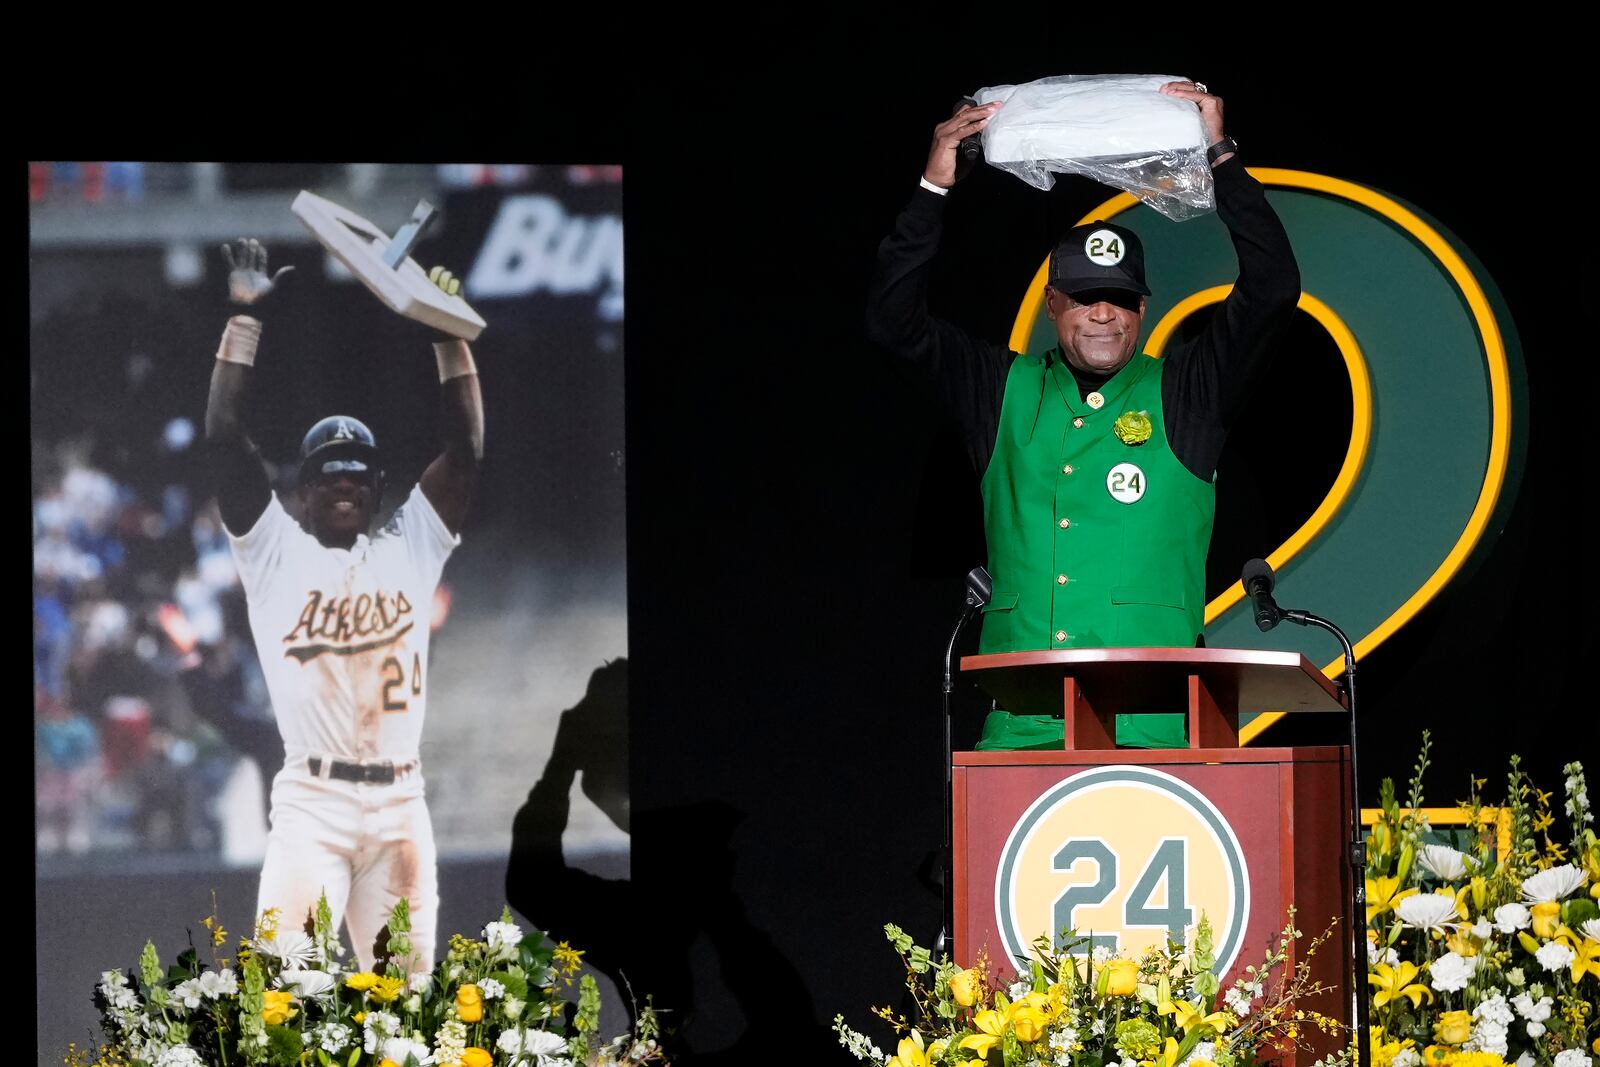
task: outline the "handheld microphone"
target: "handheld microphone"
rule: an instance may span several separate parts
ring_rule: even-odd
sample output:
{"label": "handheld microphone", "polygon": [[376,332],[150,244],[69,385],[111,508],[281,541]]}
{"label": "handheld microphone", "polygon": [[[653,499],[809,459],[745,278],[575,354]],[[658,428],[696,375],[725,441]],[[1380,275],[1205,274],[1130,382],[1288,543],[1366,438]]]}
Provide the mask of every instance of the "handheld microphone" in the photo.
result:
{"label": "handheld microphone", "polygon": [[[962,139],[958,144],[956,167],[956,181],[965,176],[982,156],[981,133],[976,133]],[[975,98],[966,95],[957,102],[954,111],[958,111],[963,107],[977,106]]]}
{"label": "handheld microphone", "polygon": [[1273,569],[1263,559],[1251,559],[1244,566],[1241,579],[1245,591],[1254,605],[1256,624],[1262,632],[1270,631],[1281,621],[1284,615],[1272,596],[1275,580]]}

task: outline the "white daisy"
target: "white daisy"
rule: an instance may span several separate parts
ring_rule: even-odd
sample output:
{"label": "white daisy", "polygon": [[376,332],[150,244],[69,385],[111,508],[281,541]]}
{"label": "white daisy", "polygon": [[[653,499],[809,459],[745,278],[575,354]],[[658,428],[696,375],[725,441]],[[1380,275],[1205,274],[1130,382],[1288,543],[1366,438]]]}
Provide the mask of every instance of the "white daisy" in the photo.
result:
{"label": "white daisy", "polygon": [[434,1061],[433,1054],[427,1044],[402,1037],[392,1037],[382,1043],[382,1058],[390,1060],[397,1064],[405,1064],[408,1056],[414,1056],[418,1067],[429,1067]]}
{"label": "white daisy", "polygon": [[1401,900],[1394,908],[1396,914],[1407,927],[1431,930],[1444,928],[1457,915],[1455,898],[1431,894],[1418,894]]}
{"label": "white daisy", "polygon": [[255,943],[256,950],[264,955],[278,959],[284,969],[300,969],[311,963],[315,956],[315,946],[310,937],[299,931],[280,931],[269,938],[257,939]]}
{"label": "white daisy", "polygon": [[279,986],[303,997],[309,997],[325,994],[334,988],[335,983],[333,977],[322,971],[313,969],[291,969],[283,970],[276,980]]}
{"label": "white daisy", "polygon": [[1523,882],[1522,891],[1524,900],[1530,902],[1551,902],[1561,900],[1583,885],[1585,878],[1582,870],[1569,863],[1549,868],[1530,877]]}
{"label": "white daisy", "polygon": [[1458,850],[1439,844],[1425,844],[1417,856],[1417,862],[1424,869],[1442,881],[1454,881],[1461,878],[1467,871],[1472,859]]}

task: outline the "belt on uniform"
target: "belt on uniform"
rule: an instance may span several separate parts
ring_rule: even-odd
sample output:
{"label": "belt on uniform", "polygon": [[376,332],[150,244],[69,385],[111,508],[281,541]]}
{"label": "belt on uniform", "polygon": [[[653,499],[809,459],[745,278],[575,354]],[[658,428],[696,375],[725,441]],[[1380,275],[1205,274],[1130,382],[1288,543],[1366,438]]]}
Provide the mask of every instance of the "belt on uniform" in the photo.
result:
{"label": "belt on uniform", "polygon": [[[403,763],[397,767],[393,762],[371,763],[352,763],[330,759],[326,777],[353,782],[385,785],[393,784],[398,775],[407,773],[414,768],[414,763]],[[322,778],[323,758],[313,756],[307,758],[307,767],[312,774]]]}

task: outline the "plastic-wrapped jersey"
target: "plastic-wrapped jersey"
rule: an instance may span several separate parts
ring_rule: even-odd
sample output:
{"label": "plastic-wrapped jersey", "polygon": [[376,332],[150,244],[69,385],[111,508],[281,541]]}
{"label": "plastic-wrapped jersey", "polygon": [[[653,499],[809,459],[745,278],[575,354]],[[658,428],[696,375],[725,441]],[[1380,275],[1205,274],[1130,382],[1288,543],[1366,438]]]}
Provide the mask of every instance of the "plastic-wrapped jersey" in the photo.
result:
{"label": "plastic-wrapped jersey", "polygon": [[1194,102],[1159,93],[1161,85],[1186,78],[1164,75],[1071,75],[981,89],[974,95],[978,103],[1005,102],[981,135],[986,161],[1040,189],[1052,188],[1055,173],[1077,173],[1132,194],[1167,217],[1182,221],[1215,209],[1212,175],[1206,158],[1205,132]]}

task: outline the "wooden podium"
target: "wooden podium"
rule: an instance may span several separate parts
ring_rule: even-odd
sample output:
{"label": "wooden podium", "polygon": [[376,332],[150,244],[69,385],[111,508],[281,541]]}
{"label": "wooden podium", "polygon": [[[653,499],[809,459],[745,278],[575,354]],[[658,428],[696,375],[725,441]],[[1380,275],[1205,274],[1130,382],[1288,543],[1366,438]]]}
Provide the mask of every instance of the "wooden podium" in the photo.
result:
{"label": "wooden podium", "polygon": [[[1209,917],[1224,989],[1277,940],[1291,903],[1297,906],[1296,926],[1307,935],[1291,949],[1290,968],[1333,917],[1340,917],[1339,932],[1312,959],[1313,975],[1338,991],[1302,1005],[1347,1020],[1352,966],[1347,915],[1351,876],[1344,858],[1354,806],[1345,747],[1238,748],[1238,719],[1241,711],[1345,712],[1338,690],[1299,653],[1222,649],[1112,648],[994,654],[962,658],[961,667],[1005,708],[1061,708],[1066,742],[1060,751],[955,752],[952,767],[952,832],[955,959],[970,966],[982,950],[995,965],[1025,957],[1033,938],[1070,927],[1104,945],[1136,953]],[[1186,709],[1190,749],[1115,749],[1114,718],[1117,714],[1172,713]]]}

